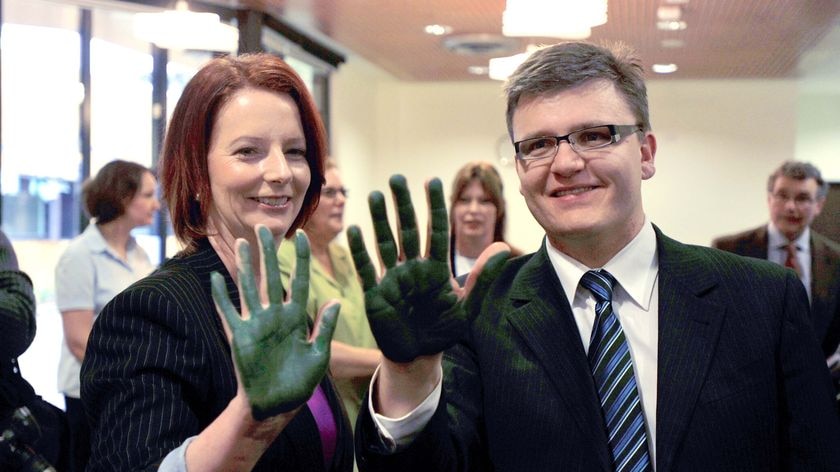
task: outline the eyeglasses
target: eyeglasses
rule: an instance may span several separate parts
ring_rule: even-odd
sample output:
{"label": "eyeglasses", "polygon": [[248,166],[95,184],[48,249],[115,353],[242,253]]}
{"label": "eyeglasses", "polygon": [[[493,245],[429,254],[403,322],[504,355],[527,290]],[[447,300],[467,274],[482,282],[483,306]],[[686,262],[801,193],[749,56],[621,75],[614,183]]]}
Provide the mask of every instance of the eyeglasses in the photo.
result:
{"label": "eyeglasses", "polygon": [[564,141],[568,142],[572,149],[579,154],[598,149],[617,143],[625,137],[642,131],[642,127],[638,125],[603,125],[574,131],[564,136],[543,136],[526,139],[514,143],[514,148],[516,152],[516,158],[523,160],[534,160],[554,157],[558,152],[560,143]]}
{"label": "eyeglasses", "polygon": [[775,203],[785,205],[789,201],[794,201],[795,206],[802,207],[808,206],[814,203],[815,199],[811,196],[807,194],[799,194],[794,196],[790,196],[782,191],[778,193],[771,193],[771,198]]}
{"label": "eyeglasses", "polygon": [[336,198],[339,193],[343,197],[347,199],[348,191],[345,187],[323,187],[321,191],[321,197],[323,198],[332,199]]}

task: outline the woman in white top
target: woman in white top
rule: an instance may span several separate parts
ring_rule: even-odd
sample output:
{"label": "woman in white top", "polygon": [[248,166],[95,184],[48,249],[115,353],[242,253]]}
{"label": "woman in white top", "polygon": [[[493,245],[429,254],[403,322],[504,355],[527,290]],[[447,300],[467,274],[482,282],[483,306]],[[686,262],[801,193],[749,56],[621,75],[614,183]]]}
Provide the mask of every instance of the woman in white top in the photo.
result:
{"label": "woman in white top", "polygon": [[116,160],[105,165],[93,179],[87,181],[82,188],[82,199],[86,213],[92,219],[86,230],[72,241],[59,260],[55,273],[57,306],[62,315],[64,337],[58,373],[59,390],[65,395],[65,407],[71,431],[74,470],[83,471],[89,455],[89,435],[80,398],[80,370],[88,339],[94,320],[104,306],[117,294],[139,279],[147,275],[154,269],[147,254],[136,242],[129,232],[136,227],[150,225],[160,206],[156,193],[157,181],[151,171],[144,166],[131,162]]}
{"label": "woman in white top", "polygon": [[[505,242],[504,237],[506,218],[506,204],[504,198],[501,176],[492,164],[480,161],[475,161],[467,164],[458,171],[453,182],[450,203],[450,239],[450,262],[453,275],[457,277],[469,273],[482,251],[492,243],[498,241]],[[521,255],[521,251],[511,247],[511,257]]]}

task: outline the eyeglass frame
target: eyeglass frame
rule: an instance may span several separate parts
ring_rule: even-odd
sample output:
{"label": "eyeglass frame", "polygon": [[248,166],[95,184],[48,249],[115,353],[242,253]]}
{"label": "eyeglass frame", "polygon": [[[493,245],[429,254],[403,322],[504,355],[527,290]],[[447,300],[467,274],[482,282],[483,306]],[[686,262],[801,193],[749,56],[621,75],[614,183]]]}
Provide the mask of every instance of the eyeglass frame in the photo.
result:
{"label": "eyeglass frame", "polygon": [[769,193],[771,199],[777,204],[786,205],[789,201],[793,202],[796,207],[804,207],[812,205],[819,201],[819,197],[813,197],[809,195],[799,194],[792,196],[786,194],[774,193]]}
{"label": "eyeglass frame", "polygon": [[[515,154],[515,158],[524,161],[534,161],[556,157],[560,147],[561,142],[566,141],[575,152],[580,155],[587,152],[607,147],[615,144],[627,137],[638,132],[644,132],[643,126],[639,124],[629,125],[623,125],[607,124],[603,125],[592,126],[572,131],[564,136],[536,136],[518,141],[513,143]],[[585,131],[599,128],[609,128],[611,140],[605,144],[585,149],[578,149],[576,143],[570,139],[571,136]],[[554,152],[550,156],[536,157],[526,157],[522,156],[519,150],[521,143],[537,139],[546,139],[548,138],[555,139]]]}
{"label": "eyeglass frame", "polygon": [[346,199],[348,195],[348,189],[343,186],[339,187],[323,187],[321,190],[321,198],[332,199],[336,198],[339,194]]}

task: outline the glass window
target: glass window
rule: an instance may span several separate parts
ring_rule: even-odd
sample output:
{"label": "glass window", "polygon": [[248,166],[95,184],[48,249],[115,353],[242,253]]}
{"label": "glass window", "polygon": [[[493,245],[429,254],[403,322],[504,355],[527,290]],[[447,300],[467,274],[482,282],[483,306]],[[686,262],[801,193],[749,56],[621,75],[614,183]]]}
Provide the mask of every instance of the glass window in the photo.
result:
{"label": "glass window", "polygon": [[3,229],[13,241],[21,269],[32,278],[37,302],[37,334],[33,344],[20,360],[22,372],[41,396],[60,406],[64,404],[56,386],[56,373],[62,336],[61,322],[54,300],[54,267],[66,244],[79,230],[78,195],[82,160],[79,145],[80,105],[85,94],[80,81],[80,37],[78,33],[79,13],[76,7],[39,0],[4,0],[3,4],[2,47],[3,56],[2,81],[2,181]]}

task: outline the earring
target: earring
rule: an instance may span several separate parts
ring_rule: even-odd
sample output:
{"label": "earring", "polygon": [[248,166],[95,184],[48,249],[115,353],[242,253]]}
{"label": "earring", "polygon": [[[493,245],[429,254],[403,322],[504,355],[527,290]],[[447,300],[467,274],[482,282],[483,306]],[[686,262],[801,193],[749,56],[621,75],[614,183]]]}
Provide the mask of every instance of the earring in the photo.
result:
{"label": "earring", "polygon": [[200,201],[200,193],[197,192],[195,195],[194,199],[197,201]]}

